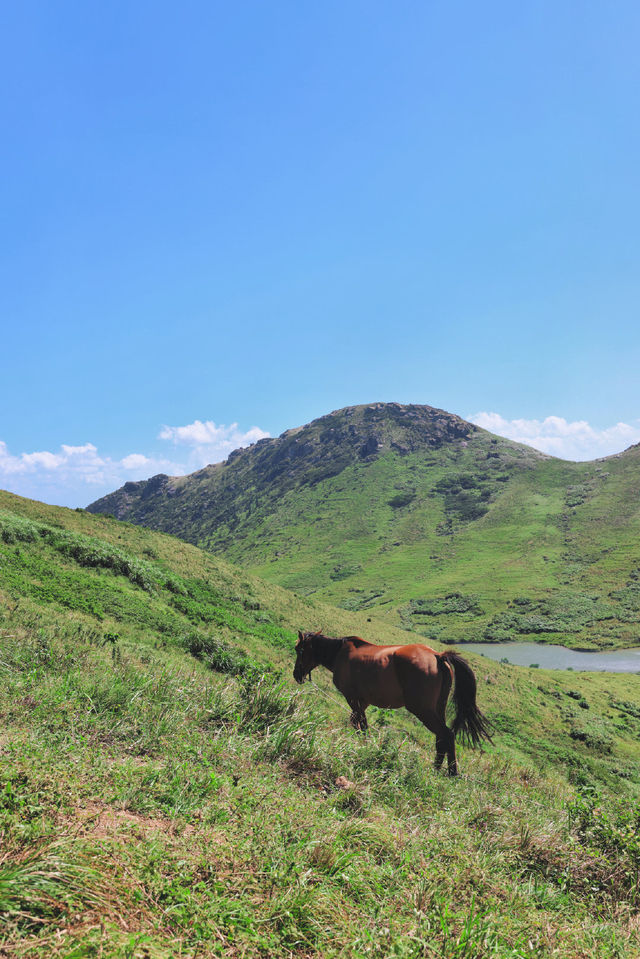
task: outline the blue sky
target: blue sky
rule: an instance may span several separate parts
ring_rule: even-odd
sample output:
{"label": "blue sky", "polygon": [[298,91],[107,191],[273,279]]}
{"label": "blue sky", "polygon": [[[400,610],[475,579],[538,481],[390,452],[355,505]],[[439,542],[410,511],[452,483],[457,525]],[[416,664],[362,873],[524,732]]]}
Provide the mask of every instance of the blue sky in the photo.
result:
{"label": "blue sky", "polygon": [[249,3],[184,2],[24,3],[3,9],[1,180],[4,186],[0,270],[3,363],[0,381],[0,487],[65,505],[84,505],[129,478],[193,469],[264,433],[274,435],[341,406],[377,400],[426,403],[449,410],[571,459],[603,455],[640,440],[638,373],[640,362],[640,144],[638,35],[640,8],[634,3],[395,2]]}

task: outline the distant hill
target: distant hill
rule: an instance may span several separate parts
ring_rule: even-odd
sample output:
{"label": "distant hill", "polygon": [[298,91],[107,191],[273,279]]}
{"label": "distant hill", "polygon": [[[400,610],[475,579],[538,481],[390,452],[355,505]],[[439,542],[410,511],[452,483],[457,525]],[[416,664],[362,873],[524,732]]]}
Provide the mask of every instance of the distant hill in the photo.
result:
{"label": "distant hill", "polygon": [[640,644],[640,447],[591,463],[569,463],[492,434],[454,415],[426,406],[377,403],[343,409],[234,453],[227,460],[185,477],[156,476],[146,481],[129,483],[88,508],[173,534],[250,569],[264,578],[304,594],[314,594],[348,610],[378,608],[394,623],[444,641],[537,639],[590,648]]}

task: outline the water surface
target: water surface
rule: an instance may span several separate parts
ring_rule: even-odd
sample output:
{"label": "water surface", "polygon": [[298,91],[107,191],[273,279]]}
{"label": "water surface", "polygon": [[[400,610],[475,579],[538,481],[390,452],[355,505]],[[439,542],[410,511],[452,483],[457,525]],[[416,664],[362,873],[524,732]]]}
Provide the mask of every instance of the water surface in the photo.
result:
{"label": "water surface", "polygon": [[586,652],[573,650],[557,645],[513,642],[515,643],[466,643],[457,645],[461,652],[469,651],[483,655],[491,659],[499,661],[505,658],[512,664],[526,666],[536,664],[542,668],[557,669],[569,669],[587,671],[599,671],[640,673],[640,647],[602,652]]}

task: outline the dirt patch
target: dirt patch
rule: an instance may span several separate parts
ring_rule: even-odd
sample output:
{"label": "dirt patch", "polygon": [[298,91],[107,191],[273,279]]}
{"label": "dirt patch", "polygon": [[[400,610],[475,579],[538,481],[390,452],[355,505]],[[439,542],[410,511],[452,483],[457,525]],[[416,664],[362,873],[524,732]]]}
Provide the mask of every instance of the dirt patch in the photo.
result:
{"label": "dirt patch", "polygon": [[[71,828],[76,835],[88,840],[113,840],[120,843],[125,842],[133,837],[137,839],[160,838],[170,841],[172,846],[179,844],[185,856],[190,859],[196,848],[200,848],[204,842],[208,850],[215,846],[224,859],[224,851],[230,843],[226,835],[207,824],[199,822],[188,823],[167,817],[148,816],[123,808],[117,808],[109,805],[98,799],[89,799],[69,813],[60,816],[58,820],[59,824]],[[180,840],[190,840],[186,844]],[[196,846],[190,846],[195,841]]]}
{"label": "dirt patch", "polygon": [[157,768],[160,764],[158,760],[155,760],[144,754],[140,755],[136,754],[127,755],[129,754],[111,757],[110,762],[114,765],[129,765],[138,768],[144,768],[148,767]]}
{"label": "dirt patch", "polygon": [[335,785],[340,789],[351,789],[355,788],[355,783],[354,783],[343,776],[338,776],[335,781]]}
{"label": "dirt patch", "polygon": [[132,832],[144,837],[156,833],[161,833],[166,836],[187,835],[193,832],[195,827],[189,824],[181,824],[167,817],[150,817],[124,809],[115,808],[97,800],[89,800],[81,807],[77,807],[72,815],[64,817],[68,822],[70,818],[82,834],[96,838],[111,838],[124,832]]}

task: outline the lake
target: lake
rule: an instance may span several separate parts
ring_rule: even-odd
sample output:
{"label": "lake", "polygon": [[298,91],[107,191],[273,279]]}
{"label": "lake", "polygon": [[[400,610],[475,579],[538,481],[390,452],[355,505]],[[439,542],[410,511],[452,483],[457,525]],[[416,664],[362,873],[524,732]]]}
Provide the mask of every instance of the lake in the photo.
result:
{"label": "lake", "polygon": [[523,643],[471,643],[457,644],[456,648],[462,651],[470,651],[498,661],[506,657],[512,665],[530,666],[537,663],[541,668],[556,669],[572,669],[576,671],[601,671],[635,673],[640,673],[640,648],[621,649],[603,652],[587,652],[572,650],[559,645]]}

